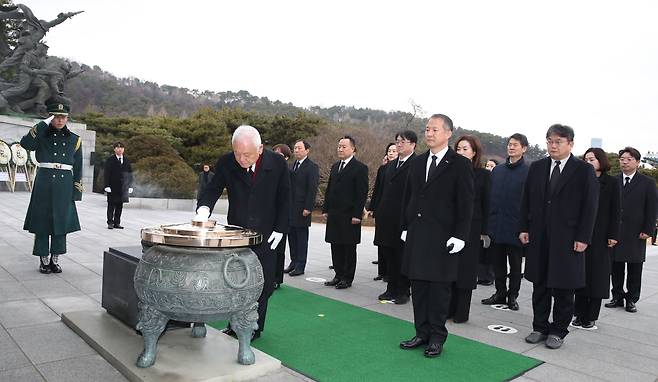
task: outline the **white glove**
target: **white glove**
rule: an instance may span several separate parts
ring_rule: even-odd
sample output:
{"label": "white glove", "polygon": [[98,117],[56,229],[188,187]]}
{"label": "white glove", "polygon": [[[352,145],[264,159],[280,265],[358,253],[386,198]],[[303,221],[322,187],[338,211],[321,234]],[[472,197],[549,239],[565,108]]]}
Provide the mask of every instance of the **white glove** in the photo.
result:
{"label": "white glove", "polygon": [[128,187],[128,193],[131,194],[132,194],[134,190],[132,190],[134,189],[130,187],[129,189]]}
{"label": "white glove", "polygon": [[459,252],[464,248],[465,244],[466,243],[462,240],[454,237],[451,237],[446,243],[446,247],[453,246],[451,250],[449,252],[450,254],[454,254]]}
{"label": "white glove", "polygon": [[481,235],[480,238],[483,242],[483,248],[485,248],[485,249],[490,247],[491,241],[490,237],[487,235]]}
{"label": "white glove", "polygon": [[42,121],[46,123],[46,125],[50,124],[50,122],[54,119],[54,115],[50,115],[50,116]]}
{"label": "white glove", "polygon": [[403,242],[406,242],[407,233],[406,229],[405,231],[402,231],[400,238]]}
{"label": "white glove", "polygon": [[209,207],[205,206],[200,206],[197,210],[196,214],[193,219],[193,221],[202,222],[207,222],[210,215],[210,211]]}
{"label": "white glove", "polygon": [[105,192],[110,193],[112,192],[110,187],[105,187],[104,190]]}
{"label": "white glove", "polygon": [[282,239],[283,238],[283,234],[275,231],[274,230],[266,242],[271,243],[271,247],[270,248],[274,251]]}

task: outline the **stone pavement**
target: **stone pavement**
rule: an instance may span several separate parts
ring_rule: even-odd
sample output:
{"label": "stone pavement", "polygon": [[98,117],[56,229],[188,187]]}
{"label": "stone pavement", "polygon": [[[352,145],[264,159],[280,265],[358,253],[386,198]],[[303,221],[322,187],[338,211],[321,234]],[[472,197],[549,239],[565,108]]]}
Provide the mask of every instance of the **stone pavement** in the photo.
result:
{"label": "stone pavement", "polygon": [[[27,192],[0,192],[0,310],[0,381],[60,381],[64,382],[89,381],[127,381],[124,377],[59,320],[61,312],[100,309],[103,251],[110,247],[138,245],[140,227],[189,221],[193,212],[125,208],[123,214],[125,230],[107,230],[105,220],[105,197],[88,193],[77,205],[83,231],[69,235],[68,255],[61,260],[63,274],[41,275],[37,270],[38,260],[31,255],[32,235],[22,230],[23,221],[29,200]],[[635,314],[626,313],[623,309],[603,309],[595,331],[573,329],[560,350],[550,350],[543,346],[526,344],[523,339],[531,330],[531,285],[524,280],[519,298],[520,310],[516,312],[498,310],[480,304],[479,300],[493,294],[493,287],[481,287],[474,291],[469,323],[462,324],[448,323],[449,332],[539,359],[545,363],[521,376],[515,381],[658,381],[658,247],[648,247],[649,255],[644,267],[642,296]],[[371,261],[376,259],[376,247],[372,246],[373,228],[363,228],[363,243],[358,248],[357,276],[351,289],[339,290],[306,280],[307,276],[331,279],[329,246],[324,241],[324,225],[313,224],[310,235],[309,262],[305,275],[296,277],[285,276],[285,283],[311,292],[406,320],[412,321],[411,304],[399,305],[378,303],[377,297],[386,287],[381,281],[372,281],[377,271]],[[283,368],[279,372],[257,380],[268,382],[310,380],[291,370]],[[490,331],[487,326],[501,324],[517,329],[517,333],[505,334]],[[399,342],[402,338],[391,338],[391,342]]]}

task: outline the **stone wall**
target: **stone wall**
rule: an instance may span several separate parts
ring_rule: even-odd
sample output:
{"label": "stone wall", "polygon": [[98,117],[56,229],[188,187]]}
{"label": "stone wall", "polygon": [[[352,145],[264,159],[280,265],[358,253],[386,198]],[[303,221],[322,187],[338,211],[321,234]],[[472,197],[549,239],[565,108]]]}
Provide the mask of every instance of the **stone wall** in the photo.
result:
{"label": "stone wall", "polygon": [[[86,124],[78,123],[68,121],[67,127],[82,138],[83,162],[83,182],[86,192],[92,192],[93,178],[94,169],[90,159],[92,154],[95,150],[95,131],[87,130]],[[17,142],[28,132],[31,127],[38,123],[41,119],[14,116],[0,115],[0,139],[10,144]]]}

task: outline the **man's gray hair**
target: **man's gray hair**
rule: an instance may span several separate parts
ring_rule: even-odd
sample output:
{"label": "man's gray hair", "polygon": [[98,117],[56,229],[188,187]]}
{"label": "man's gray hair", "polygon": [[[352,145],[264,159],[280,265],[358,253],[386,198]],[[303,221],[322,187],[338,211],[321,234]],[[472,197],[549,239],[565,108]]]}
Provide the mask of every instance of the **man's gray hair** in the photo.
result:
{"label": "man's gray hair", "polygon": [[252,140],[256,147],[258,147],[262,144],[260,135],[257,129],[249,125],[240,125],[234,132],[232,136],[232,144],[234,144],[238,139],[247,138]]}

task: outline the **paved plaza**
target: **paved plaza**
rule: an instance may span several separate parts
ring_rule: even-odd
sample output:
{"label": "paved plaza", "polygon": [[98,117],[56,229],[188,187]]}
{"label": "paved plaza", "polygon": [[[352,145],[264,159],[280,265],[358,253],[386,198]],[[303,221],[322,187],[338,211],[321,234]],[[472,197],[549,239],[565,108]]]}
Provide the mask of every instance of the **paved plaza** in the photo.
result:
{"label": "paved plaza", "polygon": [[[47,381],[52,382],[125,381],[127,380],[60,320],[62,312],[100,309],[103,251],[110,247],[134,246],[140,244],[139,231],[141,227],[190,221],[193,211],[182,211],[124,208],[122,224],[125,230],[107,230],[105,220],[106,199],[102,196],[88,193],[77,204],[82,230],[68,236],[68,255],[61,260],[63,274],[42,275],[37,270],[39,260],[31,255],[33,235],[21,229],[29,200],[28,192],[0,192],[0,325],[0,381]],[[573,329],[560,350],[549,350],[543,345],[526,344],[524,338],[531,330],[531,284],[524,280],[519,298],[520,311],[512,312],[481,305],[478,301],[493,294],[493,287],[480,287],[474,291],[469,323],[461,324],[448,323],[448,332],[545,361],[514,381],[658,381],[658,247],[649,247],[643,275],[642,297],[637,306],[639,312],[632,314],[620,309],[602,309],[597,331]],[[372,244],[374,228],[363,228],[362,244],[358,246],[357,274],[352,288],[340,291],[305,279],[313,277],[331,279],[329,245],[324,242],[324,225],[314,223],[310,232],[309,259],[305,275],[296,277],[285,276],[285,283],[317,294],[409,321],[413,318],[411,304],[399,305],[378,303],[377,297],[386,287],[381,281],[372,281],[378,269],[370,262],[376,259],[376,248]],[[283,367],[276,373],[257,381],[309,381],[306,377]],[[487,327],[497,324],[512,327],[518,332],[505,334],[492,331]],[[390,338],[395,343],[407,338]],[[386,333],[372,333],[381,337]]]}

